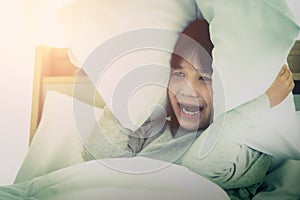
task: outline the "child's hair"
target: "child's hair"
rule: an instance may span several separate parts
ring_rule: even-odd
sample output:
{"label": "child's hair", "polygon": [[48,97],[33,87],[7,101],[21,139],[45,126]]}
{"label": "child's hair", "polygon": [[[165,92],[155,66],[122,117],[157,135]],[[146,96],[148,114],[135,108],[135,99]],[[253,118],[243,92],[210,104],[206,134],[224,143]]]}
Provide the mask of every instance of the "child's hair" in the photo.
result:
{"label": "child's hair", "polygon": [[194,66],[201,65],[210,65],[206,67],[211,67],[211,60],[212,54],[213,44],[210,38],[209,28],[209,24],[203,19],[199,20],[196,20],[191,23],[184,29],[182,33],[180,33],[173,52],[171,59],[171,67],[174,68],[183,58],[189,62]]}

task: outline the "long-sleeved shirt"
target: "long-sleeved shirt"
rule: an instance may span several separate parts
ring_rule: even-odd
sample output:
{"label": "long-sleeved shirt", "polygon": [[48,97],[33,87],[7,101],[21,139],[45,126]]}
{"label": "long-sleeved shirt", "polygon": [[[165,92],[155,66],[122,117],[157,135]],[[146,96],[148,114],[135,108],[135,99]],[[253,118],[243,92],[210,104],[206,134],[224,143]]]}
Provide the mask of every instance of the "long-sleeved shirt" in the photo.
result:
{"label": "long-sleeved shirt", "polygon": [[178,164],[184,166],[197,173],[215,182],[228,192],[232,199],[236,196],[244,199],[251,198],[262,181],[271,163],[271,157],[248,147],[244,142],[244,138],[255,130],[256,124],[270,109],[269,101],[267,96],[264,94],[255,99],[236,108],[218,117],[207,129],[193,132],[187,132],[181,129],[175,130],[172,129],[168,120],[147,121],[141,128],[134,132],[122,128],[111,112],[106,108],[103,116],[85,144],[85,148],[82,154],[84,160],[101,159],[106,158],[142,156],[166,161]]}

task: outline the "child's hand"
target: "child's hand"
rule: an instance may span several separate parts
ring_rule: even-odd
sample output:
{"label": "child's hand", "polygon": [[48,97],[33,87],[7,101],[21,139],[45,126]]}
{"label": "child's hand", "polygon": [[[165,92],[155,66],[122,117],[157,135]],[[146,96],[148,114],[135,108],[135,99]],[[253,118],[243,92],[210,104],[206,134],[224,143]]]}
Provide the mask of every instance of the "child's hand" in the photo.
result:
{"label": "child's hand", "polygon": [[280,71],[278,75],[273,83],[270,87],[266,92],[267,95],[269,99],[271,108],[277,105],[283,101],[292,90],[293,89],[295,84],[294,83],[291,72],[287,65],[284,65]]}

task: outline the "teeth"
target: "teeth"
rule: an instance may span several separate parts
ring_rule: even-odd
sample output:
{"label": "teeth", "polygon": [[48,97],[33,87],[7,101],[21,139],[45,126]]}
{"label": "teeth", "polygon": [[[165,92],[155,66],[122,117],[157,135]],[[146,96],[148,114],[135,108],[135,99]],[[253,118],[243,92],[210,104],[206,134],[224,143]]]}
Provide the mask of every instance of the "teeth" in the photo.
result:
{"label": "teeth", "polygon": [[199,110],[195,111],[189,111],[185,109],[187,108],[182,108],[182,110],[185,114],[194,115],[198,114],[199,112]]}

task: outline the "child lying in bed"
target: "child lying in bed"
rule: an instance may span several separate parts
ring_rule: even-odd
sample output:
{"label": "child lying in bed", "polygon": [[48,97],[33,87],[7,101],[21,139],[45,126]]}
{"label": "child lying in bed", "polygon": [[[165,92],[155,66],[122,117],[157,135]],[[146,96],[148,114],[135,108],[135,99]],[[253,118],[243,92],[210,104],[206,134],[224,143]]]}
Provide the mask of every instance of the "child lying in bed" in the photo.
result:
{"label": "child lying in bed", "polygon": [[[248,147],[243,142],[243,138],[255,130],[255,125],[264,114],[284,100],[294,86],[291,73],[287,66],[284,66],[271,86],[266,92],[253,100],[234,109],[219,117],[212,123],[213,113],[212,96],[212,69],[210,56],[213,46],[208,35],[208,24],[203,21],[197,21],[189,26],[183,33],[195,39],[199,43],[186,43],[185,37],[180,36],[173,51],[181,55],[173,54],[171,62],[172,70],[169,83],[168,95],[173,111],[169,120],[149,120],[140,128],[134,132],[123,129],[110,111],[106,108],[103,115],[94,131],[91,135],[82,154],[83,160],[101,159],[105,158],[143,156],[163,160],[185,166],[191,170],[215,182],[227,191],[232,198],[236,197],[244,199],[248,199],[254,196],[268,169],[271,161],[271,157]],[[202,33],[193,34],[195,26]],[[209,148],[207,152],[202,155],[207,143]],[[203,47],[208,53],[203,56]],[[201,36],[196,39],[195,35]]]}

